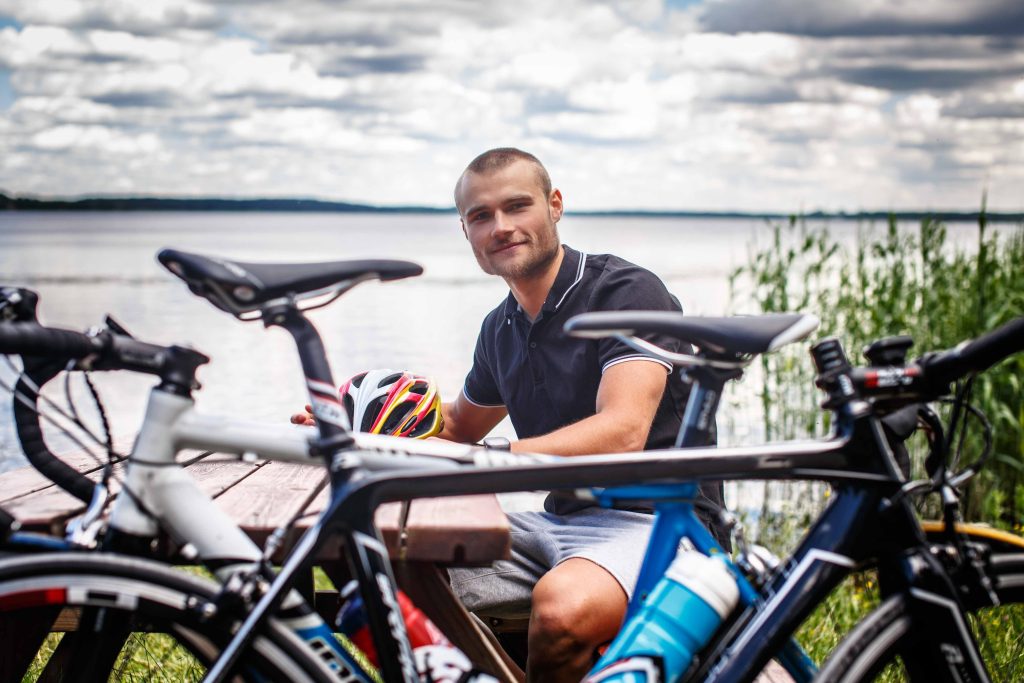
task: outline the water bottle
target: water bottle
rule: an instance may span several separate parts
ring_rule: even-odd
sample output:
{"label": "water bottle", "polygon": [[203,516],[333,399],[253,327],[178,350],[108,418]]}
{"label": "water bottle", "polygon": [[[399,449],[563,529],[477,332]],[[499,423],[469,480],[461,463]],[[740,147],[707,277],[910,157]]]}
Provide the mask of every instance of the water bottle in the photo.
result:
{"label": "water bottle", "polygon": [[[347,636],[367,657],[375,666],[380,665],[369,628],[366,612],[357,590],[358,586],[355,581],[351,581],[341,592],[341,596],[344,601],[337,618],[337,622],[340,632]],[[410,644],[414,650],[421,647],[436,645],[451,647],[451,644],[440,630],[402,591],[397,591],[397,599],[405,624]]]}
{"label": "water bottle", "polygon": [[[420,680],[436,683],[498,683],[497,679],[476,669],[466,655],[449,641],[440,630],[402,591],[397,591],[397,600],[406,628]],[[344,601],[336,620],[339,630],[357,646],[374,666],[379,666],[378,657],[370,631],[367,614],[358,592],[358,584],[352,581],[341,590],[341,597]]]}
{"label": "water bottle", "polygon": [[637,683],[643,681],[675,681],[686,672],[695,654],[708,642],[723,620],[738,603],[739,592],[734,578],[721,558],[709,557],[692,550],[681,550],[665,574],[647,597],[637,614],[626,624],[585,681],[589,683]]}

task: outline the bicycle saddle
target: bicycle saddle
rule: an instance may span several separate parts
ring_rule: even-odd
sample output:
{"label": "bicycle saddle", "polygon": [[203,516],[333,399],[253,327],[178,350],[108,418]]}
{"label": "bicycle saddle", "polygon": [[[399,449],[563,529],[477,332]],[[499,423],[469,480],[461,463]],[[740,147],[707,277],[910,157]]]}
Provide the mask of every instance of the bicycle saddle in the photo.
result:
{"label": "bicycle saddle", "polygon": [[814,315],[791,313],[768,314],[747,316],[713,317],[687,316],[681,312],[667,311],[608,311],[586,313],[575,316],[565,323],[564,330],[573,336],[597,338],[618,335],[626,336],[647,333],[660,333],[691,343],[706,353],[731,356],[765,353],[806,337],[818,327],[819,321]]}
{"label": "bicycle saddle", "polygon": [[340,291],[365,279],[395,280],[418,275],[423,272],[422,267],[412,262],[396,260],[357,260],[314,263],[246,263],[164,248],[157,256],[160,263],[187,283],[192,292],[207,299],[217,307],[236,315],[257,310],[267,302],[286,297],[305,298],[300,295],[316,295],[332,289]]}

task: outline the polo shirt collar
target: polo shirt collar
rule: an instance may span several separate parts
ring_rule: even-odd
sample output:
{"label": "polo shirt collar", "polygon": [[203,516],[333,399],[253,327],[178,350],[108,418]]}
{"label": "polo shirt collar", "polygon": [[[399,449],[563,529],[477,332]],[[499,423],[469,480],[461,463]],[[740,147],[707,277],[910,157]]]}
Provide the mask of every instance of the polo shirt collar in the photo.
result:
{"label": "polo shirt collar", "polygon": [[[586,254],[563,244],[564,255],[554,282],[540,311],[550,313],[556,311],[565,300],[572,290],[578,286],[582,280],[585,268]],[[522,311],[511,290],[507,296],[504,313],[508,319]]]}

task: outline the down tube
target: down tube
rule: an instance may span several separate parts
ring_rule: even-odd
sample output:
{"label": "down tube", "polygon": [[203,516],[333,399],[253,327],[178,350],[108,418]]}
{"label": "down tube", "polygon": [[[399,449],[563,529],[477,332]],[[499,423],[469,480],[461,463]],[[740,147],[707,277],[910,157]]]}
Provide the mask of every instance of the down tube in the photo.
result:
{"label": "down tube", "polygon": [[709,661],[715,662],[702,679],[719,682],[751,680],[783,646],[811,611],[823,601],[838,583],[858,565],[859,559],[857,549],[864,525],[874,520],[873,511],[877,508],[878,494],[862,489],[840,489],[832,502],[765,591],[765,599],[744,623],[736,636],[728,639],[724,652],[718,650]]}

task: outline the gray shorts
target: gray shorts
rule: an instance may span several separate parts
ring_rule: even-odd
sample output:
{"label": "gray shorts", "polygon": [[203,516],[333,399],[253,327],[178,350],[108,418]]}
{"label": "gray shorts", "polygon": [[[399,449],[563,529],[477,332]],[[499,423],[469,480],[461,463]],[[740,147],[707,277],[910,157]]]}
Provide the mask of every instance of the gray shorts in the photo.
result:
{"label": "gray shorts", "polygon": [[511,559],[495,561],[492,566],[480,568],[451,568],[449,572],[453,589],[468,609],[483,615],[506,618],[524,618],[529,616],[532,590],[539,579],[558,564],[570,558],[584,558],[602,567],[616,579],[628,596],[632,595],[651,529],[653,515],[632,511],[592,507],[563,515],[544,512],[517,512],[508,514],[511,530]]}

